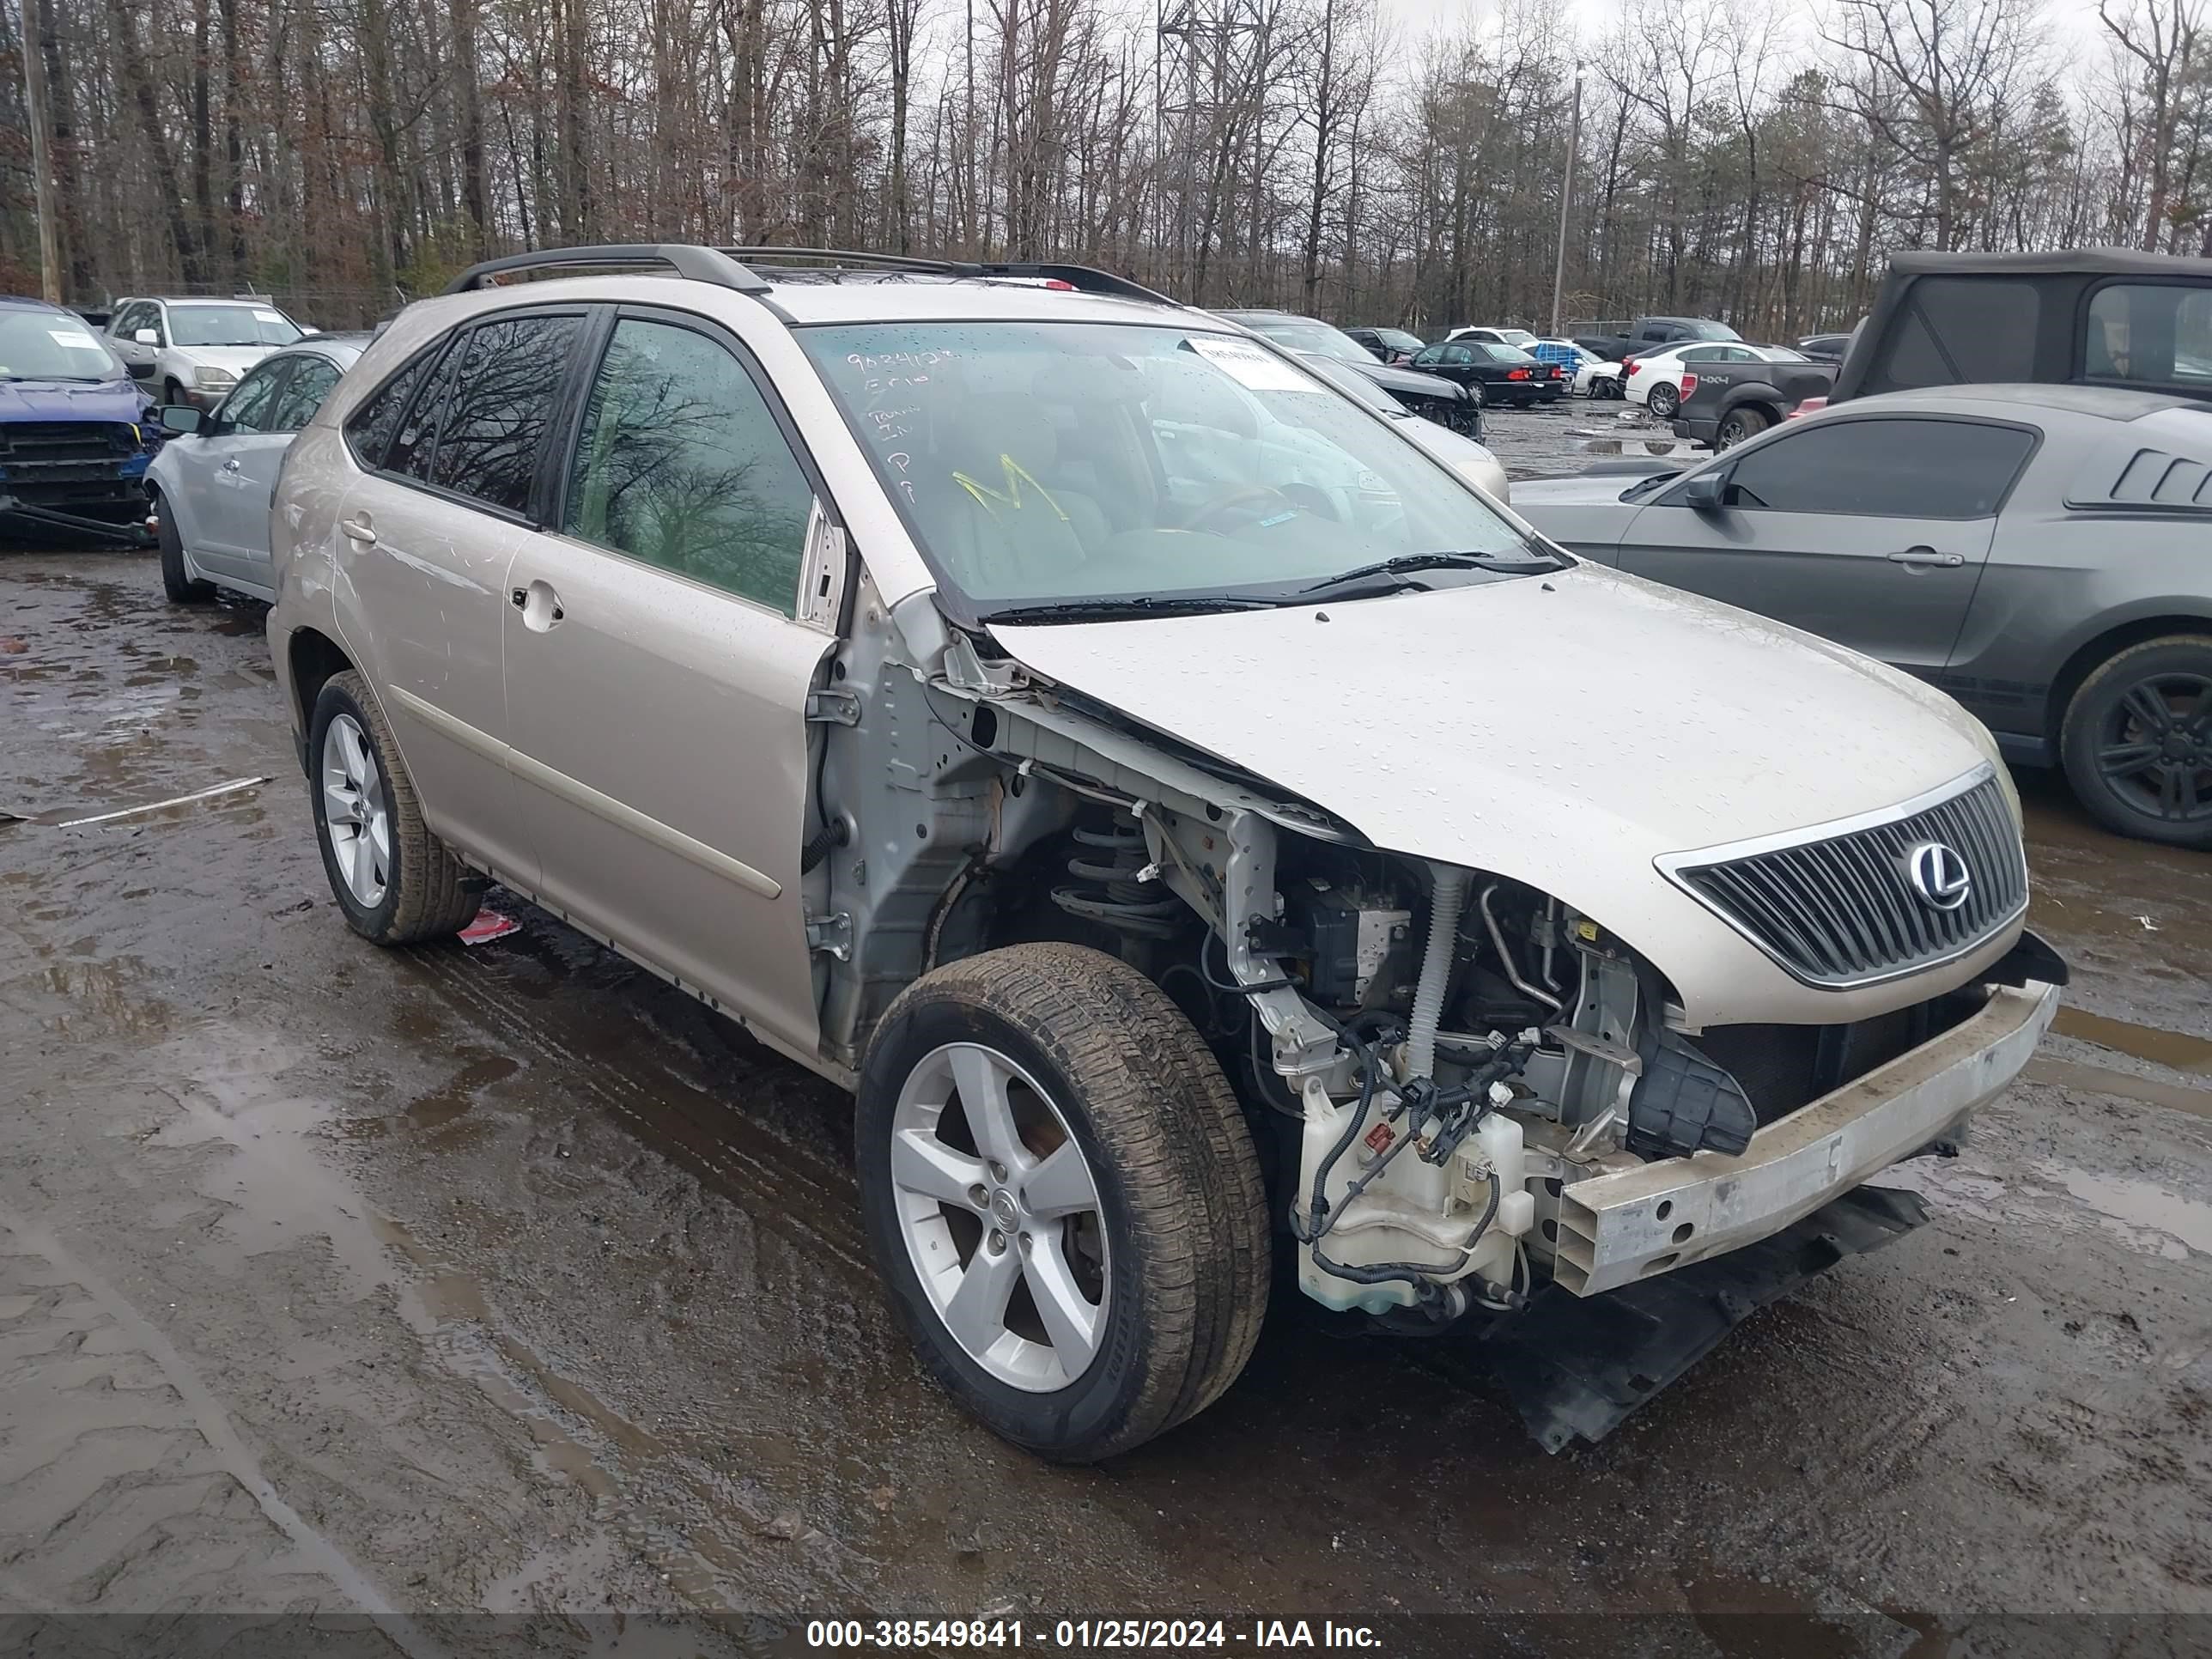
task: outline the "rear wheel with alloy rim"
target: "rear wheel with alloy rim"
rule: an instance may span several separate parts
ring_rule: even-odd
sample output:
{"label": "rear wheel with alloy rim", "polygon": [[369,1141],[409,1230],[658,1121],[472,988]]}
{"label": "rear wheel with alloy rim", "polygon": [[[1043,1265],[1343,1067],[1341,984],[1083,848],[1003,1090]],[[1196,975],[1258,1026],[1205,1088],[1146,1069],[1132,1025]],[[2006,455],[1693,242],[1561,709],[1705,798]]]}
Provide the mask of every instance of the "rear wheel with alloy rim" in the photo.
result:
{"label": "rear wheel with alloy rim", "polygon": [[1662,384],[1653,387],[1649,395],[1649,407],[1653,414],[1662,419],[1671,419],[1680,408],[1680,398],[1678,390],[1673,386]]}
{"label": "rear wheel with alloy rim", "polygon": [[1771,419],[1761,410],[1747,406],[1729,411],[1721,421],[1715,434],[1714,447],[1716,452],[1723,451],[1755,436],[1772,424]]}
{"label": "rear wheel with alloy rim", "polygon": [[2069,783],[2083,805],[2104,824],[2123,835],[2183,847],[2212,849],[2212,636],[2185,635],[2153,639],[2120,652],[2088,676],[2069,704],[2061,736],[2062,758]]}
{"label": "rear wheel with alloy rim", "polygon": [[855,1123],[863,1218],[895,1304],[929,1370],[967,1409],[1004,1437],[1051,1459],[1086,1462],[1139,1445],[1209,1405],[1240,1372],[1255,1341],[1269,1286],[1265,1195],[1249,1130],[1216,1062],[1187,1019],[1150,981],[1116,958],[1072,945],[1037,943],[988,952],[944,967],[911,985],[884,1015],[863,1063]]}
{"label": "rear wheel with alloy rim", "polygon": [[479,902],[468,872],[423,822],[417,799],[379,708],[357,673],[348,670],[325,681],[316,700],[309,740],[310,788],[316,830],[328,880],[350,927],[376,944],[396,945],[452,936],[472,920]]}

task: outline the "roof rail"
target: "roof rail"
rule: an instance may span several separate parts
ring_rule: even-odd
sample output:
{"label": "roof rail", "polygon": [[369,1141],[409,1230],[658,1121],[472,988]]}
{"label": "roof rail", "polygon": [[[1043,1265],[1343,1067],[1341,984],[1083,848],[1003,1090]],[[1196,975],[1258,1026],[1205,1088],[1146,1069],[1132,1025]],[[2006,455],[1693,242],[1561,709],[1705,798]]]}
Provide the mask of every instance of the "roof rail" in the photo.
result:
{"label": "roof rail", "polygon": [[744,293],[766,293],[770,284],[723,252],[698,245],[671,243],[584,246],[544,249],[476,263],[459,275],[443,292],[456,295],[488,287],[496,276],[524,270],[660,264],[667,266],[679,276],[713,283]]}
{"label": "roof rail", "polygon": [[1179,307],[1180,302],[1115,273],[1085,265],[1053,262],[981,262],[950,260],[853,250],[791,246],[748,246],[720,248],[719,252],[751,264],[775,264],[796,258],[880,269],[969,278],[1006,277],[1061,282],[1076,290]]}

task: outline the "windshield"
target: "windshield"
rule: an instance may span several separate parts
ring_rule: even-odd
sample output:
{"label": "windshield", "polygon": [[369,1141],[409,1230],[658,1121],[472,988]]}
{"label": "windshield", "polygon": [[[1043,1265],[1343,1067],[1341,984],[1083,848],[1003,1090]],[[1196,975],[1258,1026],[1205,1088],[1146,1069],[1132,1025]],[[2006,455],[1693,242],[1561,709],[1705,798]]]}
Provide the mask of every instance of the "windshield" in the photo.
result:
{"label": "windshield", "polygon": [[[1150,325],[1008,321],[812,326],[798,332],[939,578],[979,618],[1113,599],[1146,605],[1283,602],[1328,579],[1401,559],[1465,555],[1514,570],[1555,568],[1560,561],[1383,421],[1255,341],[1209,331]],[[1425,569],[1419,586],[1498,579],[1495,570]]]}
{"label": "windshield", "polygon": [[1246,325],[1268,338],[1293,349],[1352,362],[1373,362],[1373,356],[1347,335],[1328,325],[1306,319],[1245,319]]}
{"label": "windshield", "polygon": [[1811,360],[1802,352],[1792,348],[1775,347],[1763,348],[1763,354],[1768,361],[1778,362],[1806,362]]}
{"label": "windshield", "polygon": [[1374,331],[1380,341],[1393,349],[1416,352],[1425,344],[1419,337],[1405,330],[1387,328]]}
{"label": "windshield", "polygon": [[1693,339],[1710,342],[1738,342],[1741,337],[1735,331],[1725,325],[1708,320],[1695,320],[1684,325],[1687,331]]}
{"label": "windshield", "polygon": [[1411,412],[1364,373],[1331,359],[1308,353],[1299,353],[1300,362],[1309,371],[1352,398],[1391,418],[1406,418]]}
{"label": "windshield", "polygon": [[70,314],[54,310],[10,307],[0,310],[0,375],[10,380],[59,380],[94,383],[119,379],[125,371],[86,324]]}
{"label": "windshield", "polygon": [[173,305],[167,307],[171,343],[179,347],[285,346],[301,338],[302,331],[281,313],[267,307],[242,305]]}

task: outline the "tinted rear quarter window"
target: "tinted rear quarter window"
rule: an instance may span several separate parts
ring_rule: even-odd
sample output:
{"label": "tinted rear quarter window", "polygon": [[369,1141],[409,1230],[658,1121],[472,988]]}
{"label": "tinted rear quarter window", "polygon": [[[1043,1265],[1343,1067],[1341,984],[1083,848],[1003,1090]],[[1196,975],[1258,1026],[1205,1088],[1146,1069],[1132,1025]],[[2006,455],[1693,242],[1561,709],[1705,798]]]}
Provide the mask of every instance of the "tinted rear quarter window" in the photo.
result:
{"label": "tinted rear quarter window", "polygon": [[382,470],[404,416],[438,354],[434,347],[412,360],[354,411],[345,422],[346,437],[360,465],[371,471]]}
{"label": "tinted rear quarter window", "polygon": [[497,319],[471,329],[453,356],[459,365],[444,409],[441,431],[428,475],[431,483],[514,514],[526,514],[546,420],[581,321],[579,318],[537,316]]}
{"label": "tinted rear quarter window", "polygon": [[1871,392],[1968,383],[2033,381],[2035,378],[2035,349],[2041,305],[2040,290],[2033,282],[2012,279],[1923,277],[1912,284],[1887,343],[1886,361],[1876,363],[1865,390]]}
{"label": "tinted rear quarter window", "polygon": [[1730,472],[1730,503],[1746,508],[1904,518],[1975,519],[1996,514],[2035,445],[2035,434],[2022,428],[1982,422],[1898,417],[1830,422],[1810,426],[1745,453]]}

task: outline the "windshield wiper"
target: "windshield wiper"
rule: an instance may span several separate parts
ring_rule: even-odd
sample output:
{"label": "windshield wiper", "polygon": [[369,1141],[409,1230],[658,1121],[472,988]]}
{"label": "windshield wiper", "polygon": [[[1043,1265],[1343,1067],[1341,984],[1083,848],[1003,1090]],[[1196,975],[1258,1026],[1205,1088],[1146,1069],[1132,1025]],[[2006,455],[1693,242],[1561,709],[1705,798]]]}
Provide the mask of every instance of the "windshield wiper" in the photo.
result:
{"label": "windshield wiper", "polygon": [[1138,596],[1078,599],[1006,607],[979,617],[981,623],[1046,623],[1066,621],[1108,620],[1127,617],[1205,614],[1221,611],[1271,608],[1273,601],[1242,596],[1216,594],[1206,595]]}
{"label": "windshield wiper", "polygon": [[1522,574],[1560,568],[1558,561],[1547,557],[1515,557],[1504,553],[1459,551],[1405,555],[1349,570],[1297,590],[1298,599],[1333,594],[1341,597],[1348,591],[1388,593],[1419,586],[1413,574],[1425,569],[1476,568],[1504,574]]}

